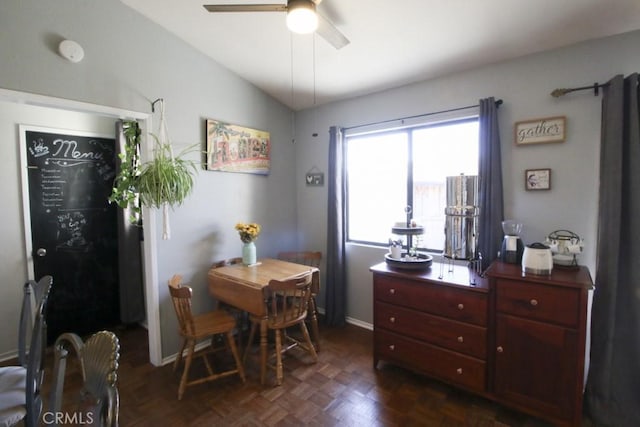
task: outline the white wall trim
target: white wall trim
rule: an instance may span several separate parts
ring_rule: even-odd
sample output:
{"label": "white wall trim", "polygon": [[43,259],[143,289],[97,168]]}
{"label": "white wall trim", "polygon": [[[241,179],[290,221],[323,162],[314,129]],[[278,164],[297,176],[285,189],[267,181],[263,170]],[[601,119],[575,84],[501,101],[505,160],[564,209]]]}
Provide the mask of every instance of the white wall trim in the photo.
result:
{"label": "white wall trim", "polygon": [[[347,323],[366,329],[373,331],[373,324],[354,318],[347,316],[345,319],[346,323]],[[325,314],[325,309],[320,307],[317,308],[319,314]]]}
{"label": "white wall trim", "polygon": [[345,320],[346,320],[347,323],[366,329],[373,331],[373,324],[366,322],[350,317],[347,316]]}
{"label": "white wall trim", "polygon": [[[150,361],[154,366],[159,366],[163,363],[161,353],[161,341],[158,291],[156,285],[157,277],[156,225],[155,216],[147,212],[145,216],[144,239],[144,247],[143,251],[144,261],[145,302],[146,306],[149,343],[149,355]],[[152,126],[152,114],[71,100],[0,88],[0,101],[16,103],[77,112],[94,114],[119,119],[134,119],[140,122],[146,140],[151,141],[148,134]],[[33,276],[33,265],[27,254],[27,262],[30,266],[27,274],[31,277]],[[31,244],[30,240],[25,244],[29,248]],[[151,147],[146,147],[147,152],[151,152]]]}

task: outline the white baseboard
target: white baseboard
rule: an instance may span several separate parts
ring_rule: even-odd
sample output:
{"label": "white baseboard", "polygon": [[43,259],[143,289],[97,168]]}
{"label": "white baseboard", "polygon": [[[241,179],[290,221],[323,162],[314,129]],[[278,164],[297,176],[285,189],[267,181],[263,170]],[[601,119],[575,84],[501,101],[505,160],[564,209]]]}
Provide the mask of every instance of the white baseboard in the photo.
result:
{"label": "white baseboard", "polygon": [[[369,323],[350,317],[346,317],[346,322],[353,325],[369,330],[373,330],[373,324]],[[169,364],[174,362],[177,357],[177,352],[173,354],[162,359],[162,366]],[[208,346],[210,342],[206,341],[200,343],[196,345],[195,350],[196,352],[201,350]],[[325,313],[324,309],[318,307],[318,312],[324,315]]]}
{"label": "white baseboard", "polygon": [[346,322],[353,325],[366,329],[371,330],[373,330],[373,324],[362,321],[354,318],[348,317],[345,318]]}
{"label": "white baseboard", "polygon": [[[162,359],[162,361],[161,365],[164,366],[175,361],[177,357],[177,352],[173,354]],[[208,340],[197,344],[195,347],[195,352],[202,350],[210,345],[210,343]],[[183,357],[187,356],[186,355],[186,349],[184,353],[183,351]]]}
{"label": "white baseboard", "polygon": [[[373,330],[373,324],[359,320],[359,319],[352,318],[347,316],[345,320],[347,323],[360,327],[370,330]],[[325,309],[320,307],[316,308],[320,314],[324,315],[325,313]]]}
{"label": "white baseboard", "polygon": [[18,354],[17,350],[12,350],[14,351],[11,351],[0,354],[0,362],[4,362],[4,361],[16,358],[17,360]]}

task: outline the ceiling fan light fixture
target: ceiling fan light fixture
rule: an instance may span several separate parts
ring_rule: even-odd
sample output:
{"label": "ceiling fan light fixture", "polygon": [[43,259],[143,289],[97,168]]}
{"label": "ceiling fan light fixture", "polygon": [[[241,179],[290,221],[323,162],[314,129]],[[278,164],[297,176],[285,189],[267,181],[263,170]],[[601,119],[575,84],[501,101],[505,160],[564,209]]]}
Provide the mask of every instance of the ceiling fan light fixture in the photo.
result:
{"label": "ceiling fan light fixture", "polygon": [[287,16],[286,20],[288,28],[293,32],[301,34],[306,34],[314,32],[318,26],[318,18],[313,1],[309,0],[289,0],[287,6]]}

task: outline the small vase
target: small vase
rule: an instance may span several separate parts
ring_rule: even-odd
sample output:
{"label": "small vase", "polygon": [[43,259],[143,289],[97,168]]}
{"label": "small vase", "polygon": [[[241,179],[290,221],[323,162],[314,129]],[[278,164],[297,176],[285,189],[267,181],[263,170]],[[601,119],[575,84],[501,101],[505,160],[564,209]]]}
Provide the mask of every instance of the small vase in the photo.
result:
{"label": "small vase", "polygon": [[251,265],[256,264],[257,259],[256,256],[256,247],[254,242],[243,243],[242,252],[242,260],[244,265]]}

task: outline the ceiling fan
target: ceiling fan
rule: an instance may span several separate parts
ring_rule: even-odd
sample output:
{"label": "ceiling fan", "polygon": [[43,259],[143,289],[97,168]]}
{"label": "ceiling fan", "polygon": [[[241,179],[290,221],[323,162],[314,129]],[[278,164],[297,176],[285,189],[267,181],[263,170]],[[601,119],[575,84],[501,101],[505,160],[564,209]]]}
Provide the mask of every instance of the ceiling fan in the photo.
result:
{"label": "ceiling fan", "polygon": [[203,5],[210,12],[287,12],[287,26],[291,31],[299,33],[308,33],[315,32],[338,50],[351,42],[332,24],[332,23],[321,14],[316,11],[316,7],[323,0],[288,0],[286,4],[238,4],[216,5]]}

